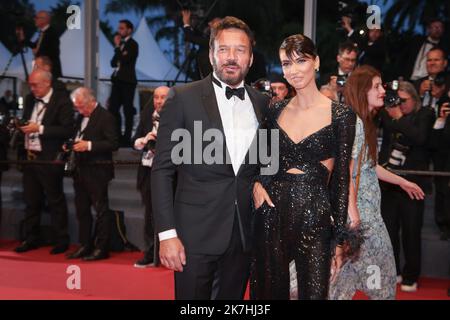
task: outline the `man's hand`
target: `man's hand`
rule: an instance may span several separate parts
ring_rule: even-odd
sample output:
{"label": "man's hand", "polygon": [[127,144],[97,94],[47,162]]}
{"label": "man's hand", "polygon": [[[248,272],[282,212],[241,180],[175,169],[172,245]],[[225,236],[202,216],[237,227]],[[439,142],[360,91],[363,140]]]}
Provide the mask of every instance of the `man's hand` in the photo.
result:
{"label": "man's hand", "polygon": [[164,240],[160,242],[160,249],[159,254],[161,263],[167,268],[175,271],[182,272],[183,268],[186,264],[186,259],[185,250],[183,245],[179,238],[172,238],[170,239]]}
{"label": "man's hand", "polygon": [[84,152],[89,151],[88,148],[89,146],[88,141],[80,140],[74,144],[73,149],[76,152]]}
{"label": "man's hand", "polygon": [[35,133],[39,132],[40,125],[34,122],[29,122],[29,124],[28,125],[19,127],[19,128],[23,133],[28,134]]}
{"label": "man's hand", "polygon": [[115,47],[120,47],[121,41],[121,36],[117,34],[118,35],[115,35],[113,40],[114,42]]}
{"label": "man's hand", "polygon": [[396,107],[386,108],[386,111],[390,117],[396,120],[400,119],[403,115],[403,114],[399,106],[394,106]]}
{"label": "man's hand", "polygon": [[253,197],[255,209],[257,209],[261,206],[262,206],[264,202],[267,202],[271,207],[275,207],[267,192],[262,185],[258,182],[257,181],[254,185],[253,190]]}
{"label": "man's hand", "polygon": [[448,116],[450,112],[450,103],[448,102],[447,102],[443,104],[440,110],[440,112],[439,117],[442,118],[446,119]]}
{"label": "man's hand", "polygon": [[420,96],[423,96],[425,92],[431,90],[431,81],[428,79],[427,79],[423,81],[422,82],[420,85],[419,92]]}
{"label": "man's hand", "polygon": [[347,16],[343,16],[342,19],[342,26],[348,33],[352,31],[351,24],[352,20],[351,18]]}
{"label": "man's hand", "polygon": [[189,10],[182,10],[181,13],[182,15],[183,25],[190,25],[191,21],[190,23],[191,17],[191,11]]}

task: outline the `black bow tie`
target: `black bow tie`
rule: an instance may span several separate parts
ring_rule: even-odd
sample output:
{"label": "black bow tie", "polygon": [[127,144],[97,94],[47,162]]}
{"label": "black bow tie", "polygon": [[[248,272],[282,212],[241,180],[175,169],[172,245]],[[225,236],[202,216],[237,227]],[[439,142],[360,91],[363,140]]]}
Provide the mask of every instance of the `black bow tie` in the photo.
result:
{"label": "black bow tie", "polygon": [[44,100],[39,98],[35,98],[35,104],[38,103],[40,103],[45,104]]}
{"label": "black bow tie", "polygon": [[245,99],[245,87],[235,88],[234,89],[228,86],[227,85],[225,93],[228,100],[229,99],[234,95],[243,100]]}

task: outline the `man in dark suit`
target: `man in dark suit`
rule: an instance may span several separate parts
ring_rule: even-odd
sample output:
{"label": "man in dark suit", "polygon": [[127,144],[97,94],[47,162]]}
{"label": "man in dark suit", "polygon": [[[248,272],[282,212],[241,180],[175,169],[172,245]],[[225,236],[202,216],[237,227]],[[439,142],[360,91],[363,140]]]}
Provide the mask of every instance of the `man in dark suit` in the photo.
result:
{"label": "man in dark suit", "polygon": [[[108,193],[108,186],[114,175],[114,169],[112,164],[93,164],[97,161],[112,161],[112,152],[118,149],[118,138],[113,116],[105,109],[99,105],[90,89],[82,87],[75,90],[71,96],[75,107],[79,113],[75,128],[73,150],[76,156],[76,166],[74,174],[75,205],[79,224],[79,239],[81,247],[67,258],[81,258],[85,261],[91,261],[109,258],[109,248],[112,223],[112,214],[109,208]],[[93,218],[91,212],[91,205],[95,208],[97,215],[94,237],[92,235]]]}
{"label": "man in dark suit", "polygon": [[[133,120],[136,110],[133,104],[134,96],[137,83],[136,72],[135,68],[137,59],[139,52],[139,44],[131,37],[134,28],[133,24],[128,20],[122,20],[119,22],[118,33],[114,38],[115,52],[110,65],[115,69],[111,77],[112,85],[111,93],[109,103],[109,111],[113,114],[116,119],[116,125],[121,145],[127,147],[131,145],[131,137],[133,126]],[[120,110],[123,105],[125,121],[125,130],[123,136],[121,131],[122,123]]]}
{"label": "man in dark suit", "polygon": [[135,263],[135,267],[144,268],[149,266],[156,262],[154,255],[157,251],[155,250],[154,228],[152,211],[151,190],[151,172],[154,153],[154,146],[156,139],[160,115],[169,91],[169,87],[162,86],[155,89],[153,96],[153,102],[154,110],[149,107],[145,108],[141,113],[140,117],[140,121],[135,134],[132,140],[135,150],[142,150],[142,158],[141,163],[138,168],[137,179],[137,188],[140,192],[145,208],[144,231],[144,238],[146,245],[143,258],[139,260]]}
{"label": "man in dark suit", "polygon": [[35,17],[35,24],[39,31],[39,38],[34,42],[25,39],[23,29],[19,30],[18,34],[18,40],[31,48],[35,57],[45,56],[49,57],[53,65],[53,71],[52,73],[54,80],[62,76],[60,57],[60,43],[59,36],[54,28],[50,25],[51,19],[50,13],[46,11],[38,11]]}
{"label": "man in dark suit", "polygon": [[[25,147],[28,161],[53,161],[61,150],[64,141],[70,137],[73,126],[73,105],[66,95],[53,90],[51,86],[52,78],[51,73],[41,70],[35,70],[30,74],[28,83],[32,93],[26,97],[24,105],[23,119],[29,123],[19,128],[25,135]],[[23,174],[24,198],[26,206],[26,212],[24,224],[25,240],[20,246],[15,249],[16,252],[25,252],[39,247],[39,232],[41,213],[44,203],[46,197],[52,217],[52,223],[54,228],[56,245],[50,253],[55,254],[66,252],[69,242],[67,222],[68,214],[67,205],[63,189],[63,167],[58,165],[36,164],[31,164],[24,165]]]}
{"label": "man in dark suit", "polygon": [[[163,265],[175,271],[175,299],[242,299],[246,288],[249,270],[251,237],[251,196],[252,178],[258,173],[258,166],[248,164],[248,151],[259,124],[265,115],[269,98],[243,83],[252,61],[252,33],[245,23],[235,17],[226,17],[213,27],[210,44],[210,60],[215,72],[204,79],[184,86],[172,88],[161,115],[152,174],[152,198],[156,229],[160,240],[160,258]],[[209,142],[203,141],[203,134],[214,134],[215,152],[208,148]],[[175,197],[172,192],[175,175],[177,179]],[[194,144],[184,140],[188,137],[194,137]],[[184,141],[179,145],[176,140],[181,135]],[[187,147],[180,151],[180,145]]]}

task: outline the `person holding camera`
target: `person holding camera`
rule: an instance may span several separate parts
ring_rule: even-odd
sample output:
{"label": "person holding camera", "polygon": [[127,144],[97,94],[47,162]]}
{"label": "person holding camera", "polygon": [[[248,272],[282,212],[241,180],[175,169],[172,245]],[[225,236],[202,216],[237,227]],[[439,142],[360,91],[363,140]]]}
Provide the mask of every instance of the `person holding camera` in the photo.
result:
{"label": "person holding camera", "polygon": [[63,190],[63,167],[58,165],[40,164],[33,164],[33,160],[42,161],[54,161],[65,140],[70,137],[73,124],[73,106],[69,98],[60,92],[56,91],[51,87],[52,79],[51,73],[39,69],[32,72],[29,77],[28,82],[31,92],[25,99],[23,118],[18,124],[20,131],[25,134],[24,143],[27,159],[31,162],[23,167],[23,180],[25,207],[24,233],[25,241],[14,250],[19,253],[38,248],[41,213],[46,197],[50,211],[55,234],[55,245],[50,254],[57,254],[65,252],[68,248],[69,243],[68,226],[68,212],[66,200]]}
{"label": "person holding camera", "polygon": [[187,57],[187,59],[192,58],[196,59],[197,68],[196,73],[194,77],[196,80],[205,78],[207,76],[212,72],[212,67],[210,63],[209,56],[209,40],[211,29],[221,19],[217,17],[212,18],[208,23],[207,27],[202,31],[197,30],[192,27],[192,23],[191,18],[192,14],[189,9],[183,9],[181,12],[183,24],[183,28],[184,36],[185,41],[193,44],[198,45],[198,51],[190,53],[196,55],[192,57]]}
{"label": "person holding camera", "polygon": [[[378,162],[389,169],[412,170],[428,170],[429,161],[428,142],[431,129],[435,120],[433,112],[427,108],[421,108],[420,99],[412,83],[401,81],[397,93],[402,102],[398,105],[383,109],[380,113],[380,123],[383,130],[383,139]],[[413,200],[403,193],[401,189],[395,186],[382,184],[382,191],[381,212],[392,242],[396,264],[397,275],[403,291],[412,292],[417,290],[417,282],[420,274],[421,260],[421,230],[423,222],[424,200]],[[408,175],[406,177],[420,186],[425,192],[430,191],[431,185],[427,177]],[[402,269],[400,263],[400,241],[402,241],[405,263]]]}
{"label": "person holding camera", "polygon": [[31,48],[35,57],[46,56],[51,60],[53,65],[52,74],[53,78],[56,79],[62,76],[62,71],[60,59],[60,43],[59,36],[54,28],[50,25],[51,21],[51,16],[49,12],[45,11],[38,11],[34,19],[35,20],[35,24],[39,31],[39,38],[34,42],[25,38],[23,27],[17,28],[16,35],[21,46],[27,46]]}
{"label": "person holding camera", "polygon": [[[441,106],[447,101],[449,101],[448,93],[450,88],[450,76],[445,71],[448,64],[444,50],[440,48],[436,47],[427,52],[426,69],[429,75],[415,82],[422,100],[422,106],[429,108],[435,113],[436,120],[431,131],[430,142],[429,146],[434,171],[444,171],[447,160],[450,154],[447,144],[443,141],[442,134],[445,123],[445,118],[441,117],[440,112]],[[447,237],[447,226],[445,222],[446,211],[445,202],[447,186],[450,180],[448,177],[436,177],[433,178],[435,190],[434,205],[434,211],[435,221],[441,233],[441,237],[444,241]]]}
{"label": "person holding camera", "polygon": [[[112,164],[94,164],[98,161],[112,161],[112,152],[117,150],[119,146],[119,141],[113,116],[97,102],[93,93],[89,88],[82,87],[73,91],[71,97],[74,105],[79,114],[75,126],[74,143],[65,144],[64,150],[69,152],[73,150],[76,156],[76,165],[73,172],[76,211],[79,224],[79,241],[81,245],[76,251],[68,255],[69,259],[81,258],[85,261],[93,261],[108,258],[112,221],[112,215],[109,208],[108,191],[109,182],[114,178],[114,168]],[[91,206],[97,211],[94,236],[92,237],[93,218],[91,212]]]}
{"label": "person holding camera", "polygon": [[[38,56],[34,61],[33,70],[40,69],[52,73],[53,68],[53,64],[50,58],[46,56]],[[56,91],[60,91],[64,93],[69,97],[70,97],[70,93],[67,89],[65,84],[61,80],[53,78],[52,83],[52,88]]]}
{"label": "person holding camera", "polygon": [[170,89],[164,85],[155,89],[153,96],[153,100],[154,112],[149,106],[141,112],[140,121],[135,134],[132,140],[135,149],[142,151],[141,165],[138,167],[137,180],[137,188],[140,192],[145,207],[144,226],[144,237],[146,245],[143,258],[137,261],[134,266],[140,268],[144,268],[149,266],[155,262],[155,249],[154,228],[152,211],[151,190],[151,172],[155,148],[157,131],[159,124],[159,116],[164,105],[166,99]]}
{"label": "person holding camera", "polygon": [[345,41],[339,45],[338,54],[336,58],[338,65],[336,70],[330,74],[324,75],[323,77],[321,76],[322,81],[322,85],[328,85],[328,89],[331,91],[330,95],[334,96],[335,94],[338,98],[338,102],[342,102],[345,83],[348,77],[355,68],[357,64],[358,52],[358,47],[351,41]]}
{"label": "person holding camera", "polygon": [[446,53],[441,47],[435,47],[428,52],[426,56],[426,68],[428,75],[415,81],[414,83],[419,94],[422,100],[422,105],[434,108],[436,112],[435,105],[441,96],[450,89],[450,75],[445,71],[448,65],[448,61],[446,57]]}
{"label": "person holding camera", "polygon": [[360,51],[358,58],[359,65],[370,65],[372,66],[381,72],[381,70],[385,60],[386,45],[384,40],[382,31],[381,26],[375,26],[367,30],[367,32],[362,33],[362,35],[354,30],[351,25],[352,20],[351,17],[345,16],[342,19],[342,27],[348,32],[347,36],[349,40],[353,41],[358,47]]}

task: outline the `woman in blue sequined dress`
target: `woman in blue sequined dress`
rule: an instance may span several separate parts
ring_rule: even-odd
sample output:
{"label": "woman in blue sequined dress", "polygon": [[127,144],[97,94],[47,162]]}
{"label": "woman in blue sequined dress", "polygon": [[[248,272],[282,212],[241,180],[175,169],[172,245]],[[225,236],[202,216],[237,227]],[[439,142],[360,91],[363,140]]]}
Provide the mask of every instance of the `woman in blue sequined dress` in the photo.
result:
{"label": "woman in blue sequined dress", "polygon": [[350,167],[352,174],[352,182],[350,186],[349,219],[355,225],[359,225],[364,231],[365,240],[361,247],[358,259],[346,261],[340,269],[335,270],[336,274],[330,286],[330,299],[345,300],[351,300],[357,290],[364,292],[370,299],[385,300],[395,299],[396,291],[396,271],[392,245],[380,211],[381,194],[378,179],[398,185],[413,199],[423,199],[424,194],[418,185],[392,173],[377,164],[377,149],[376,128],[372,118],[384,104],[385,91],[383,87],[380,73],[375,69],[369,66],[362,66],[353,71],[347,81],[344,93],[345,101],[351,105],[358,117]]}
{"label": "woman in blue sequined dress", "polygon": [[[336,256],[340,256],[341,246],[351,235],[346,227],[350,177],[349,165],[354,137],[354,129],[356,117],[352,110],[344,105],[336,103],[322,95],[317,88],[315,81],[315,75],[320,63],[314,44],[310,39],[302,35],[293,35],[284,40],[280,48],[280,57],[284,75],[287,80],[297,91],[297,96],[289,100],[282,101],[273,105],[262,128],[278,133],[270,137],[278,142],[278,151],[279,169],[274,175],[259,175],[253,189],[255,209],[254,222],[254,258],[252,264],[250,295],[252,299],[290,299],[289,262],[295,261],[298,280],[298,299],[327,299],[332,252],[336,251]],[[271,153],[278,153],[273,148]]]}

